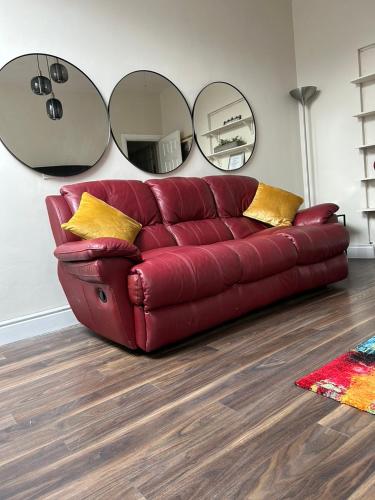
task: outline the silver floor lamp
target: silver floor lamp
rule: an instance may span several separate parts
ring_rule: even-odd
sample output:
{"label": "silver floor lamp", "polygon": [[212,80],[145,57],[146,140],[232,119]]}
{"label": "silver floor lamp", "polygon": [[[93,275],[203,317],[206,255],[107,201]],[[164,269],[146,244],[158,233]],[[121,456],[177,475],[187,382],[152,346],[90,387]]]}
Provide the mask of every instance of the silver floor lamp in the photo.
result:
{"label": "silver floor lamp", "polygon": [[301,103],[303,111],[303,120],[305,153],[306,171],[307,194],[308,200],[308,206],[311,207],[311,191],[310,174],[310,170],[308,152],[307,138],[306,115],[306,105],[317,92],[317,86],[304,86],[290,91],[290,95]]}

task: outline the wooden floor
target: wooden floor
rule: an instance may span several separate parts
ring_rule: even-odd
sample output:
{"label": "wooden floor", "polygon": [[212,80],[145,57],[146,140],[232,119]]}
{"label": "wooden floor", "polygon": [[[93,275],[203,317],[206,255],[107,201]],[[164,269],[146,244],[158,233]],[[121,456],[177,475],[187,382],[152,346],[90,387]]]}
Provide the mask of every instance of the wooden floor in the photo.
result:
{"label": "wooden floor", "polygon": [[350,279],[326,289],[282,303],[198,337],[193,341],[154,355],[134,354],[102,340],[81,327],[0,347],[0,498],[41,499],[224,499],[375,499],[375,417],[298,388],[293,383],[297,378],[327,362],[375,333],[375,264],[371,261],[352,261]]}

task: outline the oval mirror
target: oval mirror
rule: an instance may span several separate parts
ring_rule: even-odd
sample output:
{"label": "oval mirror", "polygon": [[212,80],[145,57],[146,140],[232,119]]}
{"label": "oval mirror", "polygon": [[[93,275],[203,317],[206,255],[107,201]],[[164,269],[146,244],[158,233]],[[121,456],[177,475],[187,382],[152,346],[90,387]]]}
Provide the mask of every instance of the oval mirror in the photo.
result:
{"label": "oval mirror", "polygon": [[193,109],[193,118],[196,141],[202,153],[213,166],[226,171],[232,171],[243,167],[253,154],[256,138],[256,131],[255,122],[252,110],[246,99],[240,91],[230,84],[223,82],[215,82],[204,87],[197,97]]}
{"label": "oval mirror", "polygon": [[20,56],[7,63],[0,71],[0,138],[8,150],[19,160],[36,171],[55,176],[66,176],[80,173],[92,167],[102,156],[108,144],[109,138],[109,123],[107,110],[103,99],[93,82],[78,68],[65,60],[49,54],[34,53]]}
{"label": "oval mirror", "polygon": [[111,95],[109,106],[109,112],[112,135],[119,149],[132,164],[144,171],[155,174],[159,174],[171,172],[181,165],[187,157],[191,149],[193,133],[191,113],[184,97],[177,87],[169,80],[160,74],[150,71],[141,70],[128,74],[118,82]]}

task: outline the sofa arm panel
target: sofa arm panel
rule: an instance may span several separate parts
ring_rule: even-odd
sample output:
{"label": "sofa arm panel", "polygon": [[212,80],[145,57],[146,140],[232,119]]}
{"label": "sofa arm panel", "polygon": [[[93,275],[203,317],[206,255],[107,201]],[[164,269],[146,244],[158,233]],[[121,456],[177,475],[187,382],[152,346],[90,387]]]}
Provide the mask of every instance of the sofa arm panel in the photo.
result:
{"label": "sofa arm panel", "polygon": [[58,270],[59,278],[69,303],[78,321],[95,332],[118,343],[133,349],[137,348],[135,337],[133,307],[129,300],[127,280],[130,270],[134,263],[128,259],[120,257],[113,257],[87,261],[66,262],[58,261]]}
{"label": "sofa arm panel", "polygon": [[57,247],[54,253],[58,260],[66,262],[89,261],[101,258],[118,257],[123,257],[135,262],[141,262],[142,260],[140,251],[136,246],[127,242],[127,241],[115,238],[102,238],[87,240],[83,240],[65,243]]}
{"label": "sofa arm panel", "polygon": [[324,224],[328,222],[337,222],[337,217],[335,221],[334,215],[339,208],[336,204],[332,203],[323,203],[297,212],[296,216],[293,223],[294,226],[314,225],[319,224]]}

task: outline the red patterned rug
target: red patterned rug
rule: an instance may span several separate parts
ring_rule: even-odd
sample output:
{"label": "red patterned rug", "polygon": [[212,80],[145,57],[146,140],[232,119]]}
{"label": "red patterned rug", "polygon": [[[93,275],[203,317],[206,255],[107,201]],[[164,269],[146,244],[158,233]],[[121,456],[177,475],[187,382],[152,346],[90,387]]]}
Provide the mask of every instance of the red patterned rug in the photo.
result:
{"label": "red patterned rug", "polygon": [[335,400],[343,404],[349,405],[370,413],[375,414],[375,336],[365,342],[359,345],[353,350],[338,357],[326,365],[296,381],[296,385],[304,389],[310,390],[316,393]]}

